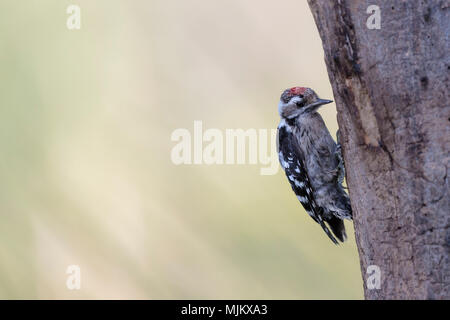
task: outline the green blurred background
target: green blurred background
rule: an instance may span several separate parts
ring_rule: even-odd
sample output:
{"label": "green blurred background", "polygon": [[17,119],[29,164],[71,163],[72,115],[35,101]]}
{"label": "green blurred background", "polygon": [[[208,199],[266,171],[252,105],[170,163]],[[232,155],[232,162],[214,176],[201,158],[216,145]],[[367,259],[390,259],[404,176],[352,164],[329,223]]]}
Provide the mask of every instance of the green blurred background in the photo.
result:
{"label": "green blurred background", "polygon": [[[174,165],[170,159],[172,131],[178,128],[193,130],[193,120],[202,120],[204,129],[274,128],[278,125],[277,103],[282,90],[295,85],[310,86],[324,98],[332,98],[318,33],[306,2],[297,0],[263,1],[154,0],[150,1],[84,0],[2,0],[0,6],[0,148],[0,298],[63,299],[93,298],[198,299],[359,299],[363,297],[362,284],[352,225],[346,222],[350,241],[336,248],[301,207],[281,170],[276,175],[260,176],[260,165]],[[66,9],[71,3],[81,6],[81,30],[68,30]],[[72,264],[81,266],[81,290],[68,290],[66,268]],[[337,129],[335,105],[320,110],[333,135]]]}

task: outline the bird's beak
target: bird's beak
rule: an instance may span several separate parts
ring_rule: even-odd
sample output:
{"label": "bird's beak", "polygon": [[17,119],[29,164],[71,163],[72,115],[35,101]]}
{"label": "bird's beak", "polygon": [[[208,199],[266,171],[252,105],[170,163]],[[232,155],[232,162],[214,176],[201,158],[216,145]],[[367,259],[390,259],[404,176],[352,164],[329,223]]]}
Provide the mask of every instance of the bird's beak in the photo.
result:
{"label": "bird's beak", "polygon": [[319,99],[313,103],[308,106],[313,107],[314,107],[323,105],[328,104],[334,101],[330,100],[322,99]]}
{"label": "bird's beak", "polygon": [[317,99],[316,101],[310,104],[305,107],[308,112],[313,112],[317,110],[320,106],[334,102],[331,100],[321,99]]}

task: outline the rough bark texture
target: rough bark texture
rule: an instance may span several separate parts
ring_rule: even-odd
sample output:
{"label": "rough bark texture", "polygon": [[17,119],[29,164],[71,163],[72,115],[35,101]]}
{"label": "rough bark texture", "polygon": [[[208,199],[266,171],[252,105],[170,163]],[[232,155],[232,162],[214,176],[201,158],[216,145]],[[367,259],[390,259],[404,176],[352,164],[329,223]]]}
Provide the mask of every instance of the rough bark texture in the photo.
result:
{"label": "rough bark texture", "polygon": [[[340,0],[308,0],[312,12],[322,39],[329,76],[333,89],[338,112],[338,120],[346,165],[347,179],[354,215],[354,221],[366,299],[449,299],[450,279],[449,253],[450,239],[449,219],[450,213],[448,174],[450,142],[450,105],[449,92],[450,52],[449,43],[450,1],[442,0],[431,1],[381,0],[360,1]],[[381,288],[369,290],[366,285],[367,275],[366,270],[369,265],[378,265],[381,270]],[[365,24],[370,15],[366,11],[369,5],[378,5],[381,10],[381,29],[369,30]]]}

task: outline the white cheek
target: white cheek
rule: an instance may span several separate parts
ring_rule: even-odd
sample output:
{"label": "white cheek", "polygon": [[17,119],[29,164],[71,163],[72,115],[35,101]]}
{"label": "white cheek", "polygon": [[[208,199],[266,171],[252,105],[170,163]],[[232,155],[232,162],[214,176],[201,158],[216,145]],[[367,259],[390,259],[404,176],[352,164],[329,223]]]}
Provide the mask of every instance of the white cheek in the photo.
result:
{"label": "white cheek", "polygon": [[[288,103],[285,103],[281,100],[280,100],[278,105],[278,109],[280,116],[281,116],[285,108],[289,106],[293,106],[295,107],[296,103],[304,101],[303,100],[303,99],[297,96],[295,96],[290,99]],[[292,110],[294,113],[295,108],[294,108]],[[295,116],[295,114],[292,115]]]}
{"label": "white cheek", "polygon": [[291,104],[295,104],[299,102],[302,102],[303,100],[303,99],[297,96],[293,97],[289,102]]}

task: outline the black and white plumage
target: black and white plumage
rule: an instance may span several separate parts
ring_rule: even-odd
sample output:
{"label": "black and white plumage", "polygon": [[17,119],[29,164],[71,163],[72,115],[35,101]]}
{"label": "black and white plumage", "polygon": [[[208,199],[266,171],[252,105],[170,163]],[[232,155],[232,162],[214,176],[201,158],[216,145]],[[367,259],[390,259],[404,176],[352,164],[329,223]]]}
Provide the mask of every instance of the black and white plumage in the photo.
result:
{"label": "black and white plumage", "polygon": [[345,242],[346,236],[344,224],[342,219],[352,219],[352,211],[349,199],[342,186],[343,179],[345,174],[340,148],[333,140],[321,117],[316,111],[322,105],[332,101],[319,99],[312,89],[300,87],[294,87],[283,92],[279,105],[279,111],[281,119],[278,129],[278,148],[280,164],[284,170],[294,192],[309,215],[320,225],[331,240],[337,244],[336,238]]}

